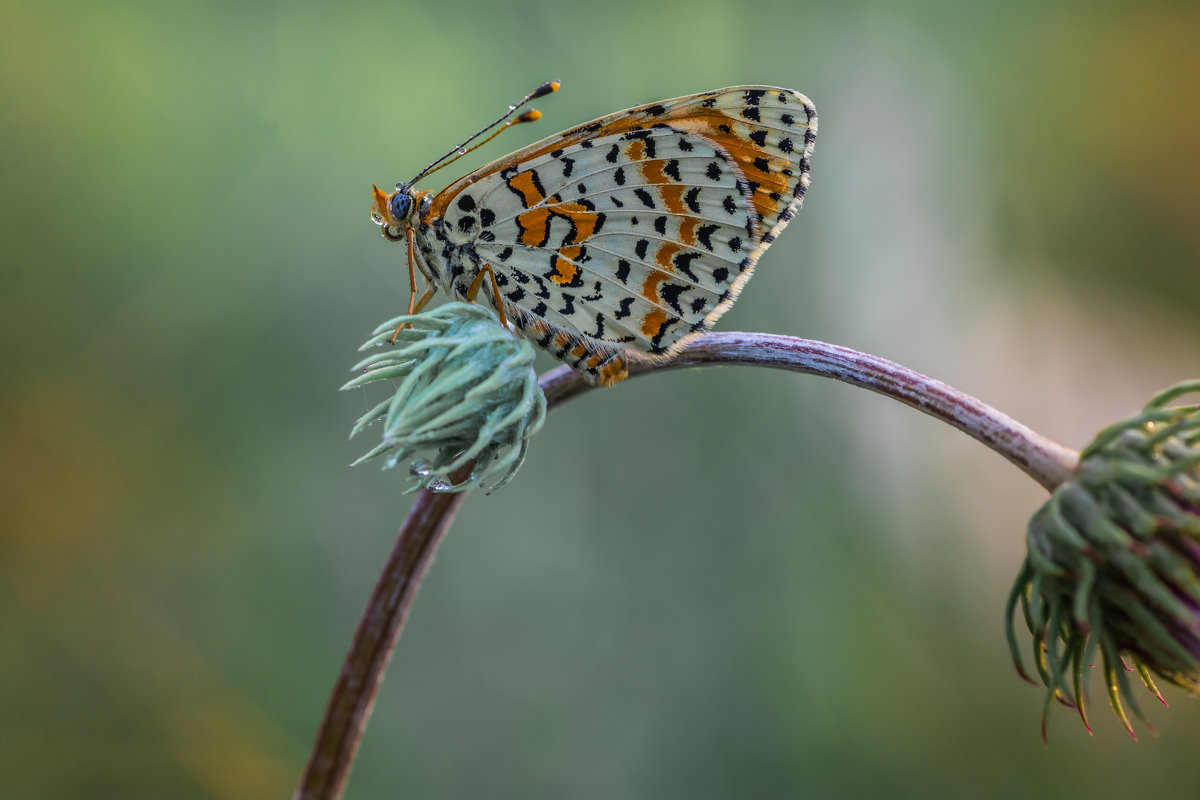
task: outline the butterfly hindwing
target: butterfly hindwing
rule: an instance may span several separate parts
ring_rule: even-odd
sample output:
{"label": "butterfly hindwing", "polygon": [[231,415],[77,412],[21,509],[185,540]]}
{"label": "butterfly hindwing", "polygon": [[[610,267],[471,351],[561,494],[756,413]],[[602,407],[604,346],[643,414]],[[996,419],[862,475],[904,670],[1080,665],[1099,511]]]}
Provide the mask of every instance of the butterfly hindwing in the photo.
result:
{"label": "butterfly hindwing", "polygon": [[[423,223],[437,222],[447,239],[479,268],[491,264],[508,314],[525,333],[554,354],[596,379],[595,364],[623,367],[625,354],[652,358],[668,356],[708,327],[731,305],[761,255],[796,212],[806,189],[816,127],[815,110],[805,96],[781,88],[737,87],[640,106],[557,134],[464,176],[435,197]],[[462,269],[442,287],[462,296],[472,275]]]}

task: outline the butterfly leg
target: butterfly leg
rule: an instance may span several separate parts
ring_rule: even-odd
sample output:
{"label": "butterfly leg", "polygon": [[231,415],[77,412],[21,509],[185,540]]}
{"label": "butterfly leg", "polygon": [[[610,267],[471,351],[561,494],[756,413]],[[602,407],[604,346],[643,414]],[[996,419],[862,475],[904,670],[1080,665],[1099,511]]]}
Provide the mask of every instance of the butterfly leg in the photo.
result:
{"label": "butterfly leg", "polygon": [[[406,228],[405,234],[407,249],[407,257],[410,288],[410,296],[407,309],[407,314],[412,315],[418,310],[415,304],[417,289],[415,266],[414,240],[415,234],[414,229],[410,226]],[[389,343],[394,344],[400,332],[406,328],[412,327],[408,322],[397,327],[392,336],[388,339]],[[428,295],[432,292],[428,292],[423,296],[421,305],[428,301]]]}
{"label": "butterfly leg", "polygon": [[420,313],[432,297],[437,293],[437,286],[429,286],[426,290],[416,302],[414,308],[413,313]]}
{"label": "butterfly leg", "polygon": [[488,264],[484,264],[469,286],[465,295],[466,301],[473,302],[478,293],[485,275],[489,278],[497,311],[501,325],[507,328],[508,324],[504,308],[504,302],[492,267]]}

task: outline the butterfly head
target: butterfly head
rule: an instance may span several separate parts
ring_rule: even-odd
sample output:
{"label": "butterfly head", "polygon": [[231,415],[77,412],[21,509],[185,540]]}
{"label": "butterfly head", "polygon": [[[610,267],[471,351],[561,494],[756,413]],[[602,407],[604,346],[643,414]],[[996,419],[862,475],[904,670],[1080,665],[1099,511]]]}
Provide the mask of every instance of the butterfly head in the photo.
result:
{"label": "butterfly head", "polygon": [[405,230],[413,221],[414,212],[418,206],[418,202],[426,193],[410,189],[407,184],[398,184],[394,193],[388,194],[373,184],[373,201],[370,213],[372,221],[381,226],[382,235],[389,240],[396,241],[403,239]]}

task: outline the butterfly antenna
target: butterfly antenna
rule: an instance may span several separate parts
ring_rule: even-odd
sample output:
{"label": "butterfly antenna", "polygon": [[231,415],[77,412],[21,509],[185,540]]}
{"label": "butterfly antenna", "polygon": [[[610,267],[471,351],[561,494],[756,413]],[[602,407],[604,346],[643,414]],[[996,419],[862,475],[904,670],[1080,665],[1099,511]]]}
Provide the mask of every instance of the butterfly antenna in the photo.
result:
{"label": "butterfly antenna", "polygon": [[[515,112],[533,100],[557,91],[560,87],[559,81],[555,80],[544,83],[517,103],[509,106],[508,111],[499,118],[476,133],[441,157],[432,162],[428,166],[409,181],[401,185],[405,187],[411,186],[429,174],[449,164],[491,140],[502,131],[516,124],[535,121],[542,115],[534,108],[513,119],[509,119]],[[467,145],[488,131],[508,121],[504,126],[486,139],[468,150]]]}

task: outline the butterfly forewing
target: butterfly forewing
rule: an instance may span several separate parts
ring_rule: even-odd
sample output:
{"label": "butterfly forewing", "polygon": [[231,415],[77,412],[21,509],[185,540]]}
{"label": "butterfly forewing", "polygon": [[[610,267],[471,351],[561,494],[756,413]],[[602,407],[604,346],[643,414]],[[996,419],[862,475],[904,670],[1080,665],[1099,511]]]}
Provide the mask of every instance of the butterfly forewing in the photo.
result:
{"label": "butterfly forewing", "polygon": [[607,384],[623,378],[625,357],[666,357],[709,326],[731,305],[758,258],[790,220],[804,195],[816,128],[815,109],[801,94],[771,87],[736,87],[633,108],[552,136],[463,177],[436,196],[421,225],[436,225],[461,265],[441,272],[443,287],[461,297],[482,265],[492,265],[509,318],[528,336],[593,379]]}

